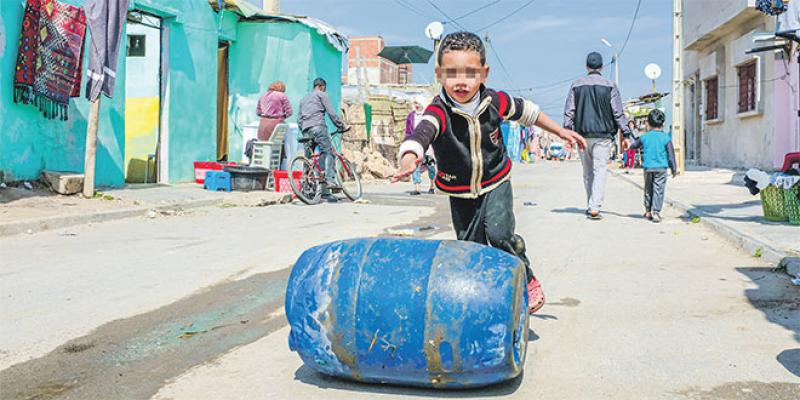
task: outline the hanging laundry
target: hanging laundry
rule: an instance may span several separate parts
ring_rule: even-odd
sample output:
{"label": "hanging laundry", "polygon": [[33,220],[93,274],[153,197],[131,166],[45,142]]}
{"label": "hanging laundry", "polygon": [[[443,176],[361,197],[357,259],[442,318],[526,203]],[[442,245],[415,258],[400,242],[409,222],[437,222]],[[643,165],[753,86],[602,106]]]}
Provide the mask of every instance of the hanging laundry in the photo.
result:
{"label": "hanging laundry", "polygon": [[27,0],[24,13],[14,78],[14,102],[19,103],[36,105],[46,118],[67,120],[69,98],[80,96],[80,88],[84,42],[86,27],[86,18],[82,9],[56,0]]}
{"label": "hanging laundry", "polygon": [[129,0],[88,0],[85,5],[89,29],[91,33],[88,74],[89,80],[87,84],[86,93],[87,98],[93,102],[98,100],[101,93],[111,98],[113,94],[121,36],[126,20]]}

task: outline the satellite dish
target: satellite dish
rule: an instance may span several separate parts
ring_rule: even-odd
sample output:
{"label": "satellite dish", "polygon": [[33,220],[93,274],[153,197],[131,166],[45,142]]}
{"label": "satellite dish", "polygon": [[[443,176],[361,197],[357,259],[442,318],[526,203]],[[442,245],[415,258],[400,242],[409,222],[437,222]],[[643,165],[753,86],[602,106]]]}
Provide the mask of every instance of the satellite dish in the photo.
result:
{"label": "satellite dish", "polygon": [[660,66],[654,63],[650,63],[652,64],[649,64],[645,67],[644,72],[647,77],[652,80],[656,80],[661,76],[662,72]]}
{"label": "satellite dish", "polygon": [[444,26],[441,22],[435,21],[427,26],[425,30],[426,35],[429,39],[434,40],[440,40],[444,31]]}

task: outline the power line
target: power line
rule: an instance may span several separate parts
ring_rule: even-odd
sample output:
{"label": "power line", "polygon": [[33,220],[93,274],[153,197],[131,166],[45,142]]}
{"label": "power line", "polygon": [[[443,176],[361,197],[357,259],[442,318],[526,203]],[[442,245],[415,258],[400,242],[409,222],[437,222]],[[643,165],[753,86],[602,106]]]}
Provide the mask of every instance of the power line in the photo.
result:
{"label": "power line", "polygon": [[550,83],[532,86],[530,87],[516,89],[514,90],[520,92],[527,91],[531,91],[539,93],[549,91],[559,87],[565,84],[570,83],[584,76],[585,75],[581,74],[573,77],[558,81]]}
{"label": "power line", "polygon": [[461,29],[466,31],[467,30],[464,26],[460,24],[446,13],[431,0],[427,0],[430,5],[432,6],[450,22],[452,22]]}
{"label": "power line", "polygon": [[394,0],[397,4],[410,11],[420,16],[429,20],[433,20],[435,18],[432,18],[427,15],[415,7],[401,0]]}
{"label": "power line", "polygon": [[464,19],[465,18],[485,9],[496,4],[500,2],[500,0],[495,0],[495,1],[480,7],[472,11],[460,16],[455,18],[452,20],[446,22],[453,22]]}
{"label": "power line", "polygon": [[510,84],[511,84],[512,88],[516,86],[511,75],[506,67],[499,54],[494,47],[492,42],[489,38],[488,33],[485,37],[485,41],[488,43],[490,48],[498,61],[499,64],[507,77]]}
{"label": "power line", "polygon": [[504,21],[508,18],[511,17],[520,11],[532,4],[535,0],[529,0],[529,1],[505,16],[491,23],[486,26],[476,30],[476,32],[478,32],[486,30]]}
{"label": "power line", "polygon": [[636,8],[627,36],[621,49],[616,56],[621,57],[621,56],[625,50],[630,38],[636,22],[637,21],[642,2],[642,0],[638,0]]}

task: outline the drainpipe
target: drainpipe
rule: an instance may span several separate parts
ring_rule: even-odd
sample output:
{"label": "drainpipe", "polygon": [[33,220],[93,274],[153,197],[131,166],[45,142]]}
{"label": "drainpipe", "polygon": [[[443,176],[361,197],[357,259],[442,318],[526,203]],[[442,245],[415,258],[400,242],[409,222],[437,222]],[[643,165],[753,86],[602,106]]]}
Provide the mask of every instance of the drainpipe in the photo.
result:
{"label": "drainpipe", "polygon": [[263,3],[262,9],[266,12],[272,14],[279,14],[280,12],[280,0],[263,0],[262,5]]}

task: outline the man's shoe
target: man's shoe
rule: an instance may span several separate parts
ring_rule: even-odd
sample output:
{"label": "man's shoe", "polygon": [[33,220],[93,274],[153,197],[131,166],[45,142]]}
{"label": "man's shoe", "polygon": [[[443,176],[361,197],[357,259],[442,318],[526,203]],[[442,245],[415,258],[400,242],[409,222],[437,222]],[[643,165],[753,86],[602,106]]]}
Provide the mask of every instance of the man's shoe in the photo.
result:
{"label": "man's shoe", "polygon": [[534,277],[529,281],[527,286],[528,296],[528,310],[529,314],[533,314],[539,310],[544,306],[545,302],[545,297],[539,281]]}
{"label": "man's shoe", "polygon": [[658,212],[654,212],[652,215],[652,222],[656,223],[660,223],[662,220],[662,218]]}
{"label": "man's shoe", "polygon": [[429,194],[435,194],[435,190],[434,188],[430,188],[428,191]]}
{"label": "man's shoe", "polygon": [[593,210],[589,212],[588,217],[589,219],[596,220],[602,220],[603,218],[599,211],[595,210]]}
{"label": "man's shoe", "polygon": [[421,192],[417,191],[419,190],[415,190],[410,192],[410,195],[415,196],[421,195]]}
{"label": "man's shoe", "polygon": [[653,215],[652,212],[648,211],[644,214],[644,218],[648,220],[652,220],[653,219]]}

